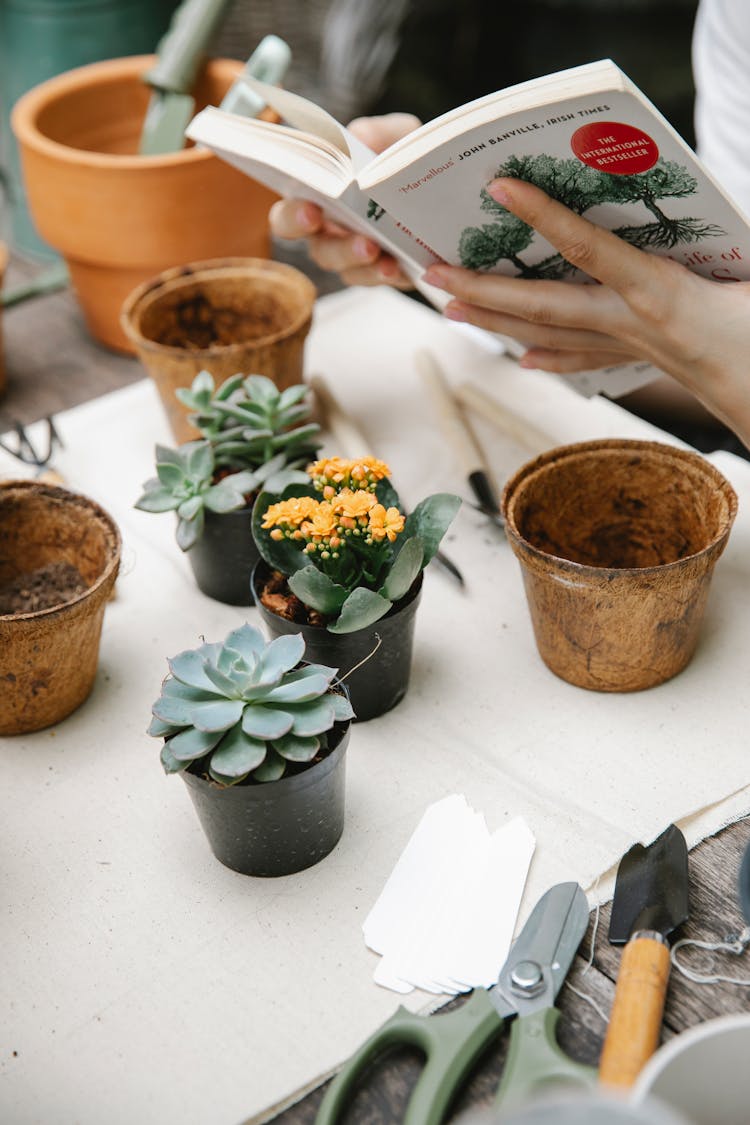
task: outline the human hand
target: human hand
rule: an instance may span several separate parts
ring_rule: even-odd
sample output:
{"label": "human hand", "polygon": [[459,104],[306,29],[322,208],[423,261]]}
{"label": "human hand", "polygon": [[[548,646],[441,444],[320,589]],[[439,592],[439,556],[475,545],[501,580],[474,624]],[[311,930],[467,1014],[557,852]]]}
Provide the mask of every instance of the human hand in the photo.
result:
{"label": "human hand", "polygon": [[588,285],[502,277],[440,265],[429,268],[424,279],[458,297],[445,308],[446,316],[514,337],[530,346],[520,363],[560,374],[588,370],[635,358],[647,360],[676,379],[739,436],[747,446],[750,442],[750,402],[744,370],[750,348],[750,283],[724,283],[703,278],[674,261],[645,253],[570,211],[531,184],[501,178],[487,188],[494,199],[543,235],[567,260],[600,283]]}
{"label": "human hand", "polygon": [[[298,199],[283,199],[274,204],[269,215],[272,234],[281,239],[307,239],[309,256],[321,268],[339,273],[343,282],[350,285],[366,285],[387,284],[403,289],[412,288],[412,284],[401,271],[396,261],[382,250],[376,242],[361,234],[356,233],[325,217],[321,208],[311,202]],[[359,118],[350,123],[349,130],[377,154],[420,125],[419,119],[410,114],[393,113],[379,117]]]}

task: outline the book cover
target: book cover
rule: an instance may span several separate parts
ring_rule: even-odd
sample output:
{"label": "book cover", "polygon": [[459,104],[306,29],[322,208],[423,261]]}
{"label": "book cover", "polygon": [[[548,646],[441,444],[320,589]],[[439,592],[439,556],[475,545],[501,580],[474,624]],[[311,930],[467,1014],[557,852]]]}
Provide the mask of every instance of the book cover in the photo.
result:
{"label": "book cover", "polygon": [[[241,120],[224,136],[220,119],[200,124],[206,112],[225,117],[220,111],[204,111],[190,127],[189,134],[278,191],[318,201],[334,218],[370,235],[396,256],[416,284],[423,270],[436,261],[511,276],[594,284],[593,280],[574,268],[534,230],[499,205],[487,193],[487,185],[500,175],[531,181],[579,214],[646,251],[666,255],[706,277],[727,282],[750,279],[750,225],[668,122],[613,63],[603,60],[489,95],[436,119],[368,161],[362,151],[347,156],[346,130],[337,150],[337,167],[322,173],[306,153],[285,152],[278,126],[254,121],[266,146],[243,141]],[[624,394],[651,380],[659,373],[648,363],[632,363],[563,377],[583,393]],[[320,124],[303,109],[297,118],[298,97],[266,91],[270,104],[318,133],[325,127],[330,141],[334,134],[323,113]],[[441,308],[450,298],[435,290],[425,292]]]}

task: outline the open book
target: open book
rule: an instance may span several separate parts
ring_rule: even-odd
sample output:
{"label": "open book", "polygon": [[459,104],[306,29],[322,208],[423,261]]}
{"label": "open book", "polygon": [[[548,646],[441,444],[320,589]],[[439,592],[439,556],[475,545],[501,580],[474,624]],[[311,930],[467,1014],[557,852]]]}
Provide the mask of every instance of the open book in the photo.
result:
{"label": "open book", "polygon": [[[443,307],[451,297],[419,281],[424,269],[435,261],[514,276],[591,283],[591,279],[569,265],[543,238],[500,206],[485,191],[498,174],[530,180],[574,210],[646,250],[671,257],[699,273],[720,280],[750,279],[750,225],[668,122],[616,65],[605,59],[527,82],[486,96],[443,114],[376,156],[325,111],[298,95],[247,80],[286,123],[282,125],[235,116],[209,106],[192,120],[186,135],[279,193],[318,202],[331,217],[379,242],[437,307]],[[585,394],[603,390],[615,396],[634,389],[659,374],[645,362],[565,377]]]}

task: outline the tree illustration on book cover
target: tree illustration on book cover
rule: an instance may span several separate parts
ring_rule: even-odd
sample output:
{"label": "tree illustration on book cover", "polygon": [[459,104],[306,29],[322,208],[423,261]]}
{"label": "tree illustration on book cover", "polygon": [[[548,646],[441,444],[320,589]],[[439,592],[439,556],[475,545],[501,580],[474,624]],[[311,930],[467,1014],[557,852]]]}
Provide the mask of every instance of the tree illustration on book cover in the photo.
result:
{"label": "tree illustration on book cover", "polygon": [[[662,200],[688,197],[697,191],[697,181],[682,164],[661,158],[646,171],[628,175],[603,172],[571,158],[542,155],[510,156],[498,169],[494,177],[511,177],[533,183],[581,216],[593,207],[604,204],[627,205],[642,203],[654,217],[654,221],[639,225],[614,228],[614,233],[640,249],[668,251],[679,243],[689,243],[726,234],[721,227],[693,217],[672,218],[658,205]],[[459,258],[465,269],[489,270],[503,260],[509,261],[523,278],[560,279],[575,269],[558,253],[532,265],[518,256],[534,242],[535,232],[494,200],[484,187],[480,194],[480,209],[492,216],[493,222],[463,229],[459,241]]]}

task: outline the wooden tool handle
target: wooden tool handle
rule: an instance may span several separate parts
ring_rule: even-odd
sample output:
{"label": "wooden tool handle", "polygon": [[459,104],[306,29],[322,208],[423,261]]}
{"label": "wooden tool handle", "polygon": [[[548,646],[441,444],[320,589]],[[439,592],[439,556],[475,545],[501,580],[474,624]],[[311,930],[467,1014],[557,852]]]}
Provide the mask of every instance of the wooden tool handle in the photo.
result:
{"label": "wooden tool handle", "polygon": [[426,351],[418,351],[415,357],[416,365],[423,384],[437,412],[440,426],[443,437],[453,450],[467,476],[478,470],[486,470],[482,453],[457,401],[454,396],[444,372],[431,354]]}
{"label": "wooden tool handle", "polygon": [[666,943],[654,937],[636,936],[624,948],[609,1024],[600,1061],[599,1076],[602,1083],[613,1087],[628,1088],[633,1084],[643,1066],[657,1048],[670,969],[670,953]]}
{"label": "wooden tool handle", "polygon": [[456,386],[454,393],[461,404],[473,410],[509,437],[536,455],[559,444],[553,438],[519,415],[514,413],[504,406],[480,386],[469,381]]}
{"label": "wooden tool handle", "polygon": [[323,377],[319,375],[311,375],[307,381],[314,393],[321,411],[323,423],[335,441],[340,455],[354,458],[366,456],[372,452],[365,436],[355,423],[345,412]]}

